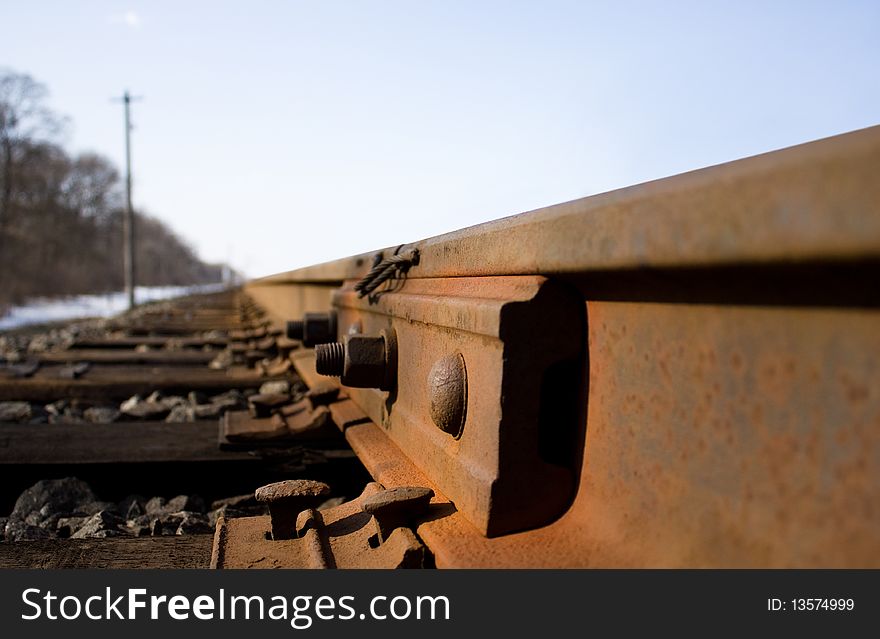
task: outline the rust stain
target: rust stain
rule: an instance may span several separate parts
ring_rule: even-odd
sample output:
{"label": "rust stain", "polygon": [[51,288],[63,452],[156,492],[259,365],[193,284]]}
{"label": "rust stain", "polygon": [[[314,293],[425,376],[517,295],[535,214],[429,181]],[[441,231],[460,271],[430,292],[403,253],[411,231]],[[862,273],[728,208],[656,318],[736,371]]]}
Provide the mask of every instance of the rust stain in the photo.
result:
{"label": "rust stain", "polygon": [[[438,566],[825,566],[880,566],[880,514],[874,505],[880,500],[880,397],[853,397],[841,380],[848,377],[874,389],[880,382],[875,362],[880,350],[880,313],[873,311],[744,308],[589,302],[591,377],[586,450],[577,498],[563,518],[544,528],[488,541],[470,533],[455,516],[423,524],[418,530],[437,556]],[[627,339],[652,345],[662,332],[666,346],[647,358],[632,355],[627,343],[607,330],[618,322],[627,326]],[[670,376],[657,374],[663,360]]]}

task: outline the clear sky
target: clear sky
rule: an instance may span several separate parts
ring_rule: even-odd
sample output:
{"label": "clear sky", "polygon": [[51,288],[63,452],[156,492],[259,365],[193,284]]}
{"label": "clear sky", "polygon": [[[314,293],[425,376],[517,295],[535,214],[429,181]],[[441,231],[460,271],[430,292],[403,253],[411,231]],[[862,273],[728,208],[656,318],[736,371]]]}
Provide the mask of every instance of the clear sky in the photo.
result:
{"label": "clear sky", "polygon": [[72,151],[95,150],[123,165],[122,109],[109,99],[126,89],[145,98],[133,106],[134,206],[166,220],[209,261],[228,260],[253,277],[430,236],[518,212],[880,123],[880,1],[655,1],[349,1],[151,2],[6,0],[0,4],[0,65],[28,73],[49,87],[52,107],[73,120],[64,144]]}

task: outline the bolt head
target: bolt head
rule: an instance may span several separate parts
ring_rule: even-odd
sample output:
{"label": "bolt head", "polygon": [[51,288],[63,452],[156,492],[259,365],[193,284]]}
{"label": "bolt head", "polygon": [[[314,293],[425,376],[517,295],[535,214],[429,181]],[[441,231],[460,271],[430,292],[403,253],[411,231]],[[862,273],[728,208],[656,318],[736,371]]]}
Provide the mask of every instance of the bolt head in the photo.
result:
{"label": "bolt head", "polygon": [[442,357],[433,365],[428,377],[428,386],[430,401],[430,412],[432,419],[437,427],[456,438],[460,437],[465,423],[467,406],[467,376],[464,358],[459,352]]}

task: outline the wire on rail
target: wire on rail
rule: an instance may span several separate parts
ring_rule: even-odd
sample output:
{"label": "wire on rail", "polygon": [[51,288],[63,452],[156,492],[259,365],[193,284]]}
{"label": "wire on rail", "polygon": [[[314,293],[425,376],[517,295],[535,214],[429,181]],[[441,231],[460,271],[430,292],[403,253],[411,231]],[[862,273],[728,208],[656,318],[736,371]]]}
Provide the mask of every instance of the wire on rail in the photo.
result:
{"label": "wire on rail", "polygon": [[360,298],[367,296],[370,303],[374,303],[378,298],[378,294],[372,295],[382,284],[390,280],[396,280],[406,275],[411,267],[419,264],[419,250],[414,248],[401,252],[401,245],[391,257],[383,259],[381,253],[377,254],[374,265],[371,269],[354,287]]}

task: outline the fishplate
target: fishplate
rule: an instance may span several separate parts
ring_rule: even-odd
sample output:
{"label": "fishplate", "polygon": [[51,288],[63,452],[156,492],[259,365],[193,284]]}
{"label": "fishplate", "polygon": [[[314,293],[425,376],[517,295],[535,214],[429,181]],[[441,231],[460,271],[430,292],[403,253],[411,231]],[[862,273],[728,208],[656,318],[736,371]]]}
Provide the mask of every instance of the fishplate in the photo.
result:
{"label": "fishplate", "polygon": [[[492,536],[545,524],[561,514],[571,501],[574,485],[573,459],[579,427],[578,398],[583,392],[584,345],[583,304],[575,293],[562,284],[539,276],[407,279],[389,291],[362,299],[350,280],[332,296],[342,342],[318,346],[318,352],[347,358],[345,368],[336,369],[344,385],[377,387],[349,389],[350,396],[483,534]],[[372,353],[363,343],[370,338],[385,349],[384,373],[366,369],[372,360],[381,359],[381,352]]]}

